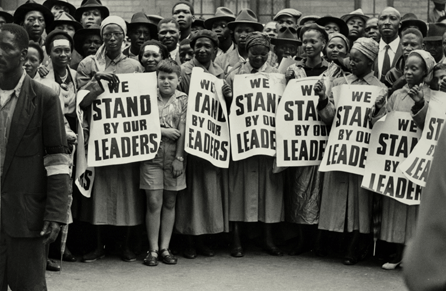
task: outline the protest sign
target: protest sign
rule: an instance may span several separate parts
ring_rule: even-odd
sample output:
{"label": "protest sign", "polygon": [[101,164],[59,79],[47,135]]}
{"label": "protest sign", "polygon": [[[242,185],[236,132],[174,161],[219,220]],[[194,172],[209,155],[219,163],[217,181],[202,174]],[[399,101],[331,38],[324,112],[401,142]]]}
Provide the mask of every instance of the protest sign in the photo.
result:
{"label": "protest sign", "polygon": [[425,187],[438,139],[445,123],[446,105],[446,93],[438,91],[431,91],[431,95],[423,129],[422,135],[417,145],[411,154],[400,166],[401,171],[406,175],[408,179],[420,186]]}
{"label": "protest sign", "polygon": [[293,58],[289,57],[291,58],[283,58],[278,68],[279,73],[284,74],[285,74],[289,66],[290,66],[297,63],[298,61]]}
{"label": "protest sign", "polygon": [[336,110],[328,141],[323,158],[319,170],[324,172],[329,171],[343,171],[363,176],[372,126],[369,115],[377,97],[382,92],[383,88],[377,86],[363,85],[340,85],[332,89]]}
{"label": "protest sign", "polygon": [[277,165],[281,167],[287,167],[310,166],[319,165],[322,159],[324,149],[328,139],[328,128],[321,120],[317,111],[317,107],[319,96],[314,93],[313,87],[320,77],[309,77],[311,78],[295,79],[289,81],[278,106],[276,117],[277,153]]}
{"label": "protest sign", "polygon": [[420,203],[421,191],[422,188],[408,180],[398,167],[401,162],[405,160],[416,145],[421,134],[421,130],[416,125],[409,112],[392,111],[377,122],[373,127],[371,135],[367,158],[362,184],[361,187],[394,199],[402,203],[410,205],[416,205]]}
{"label": "protest sign", "polygon": [[186,125],[185,152],[209,161],[216,167],[225,168],[229,168],[230,150],[230,140],[226,104],[222,92],[223,80],[219,79],[213,75],[206,73],[201,68],[195,67],[192,72],[191,83],[189,92]]}
{"label": "protest sign", "polygon": [[231,147],[233,160],[236,161],[257,155],[261,155],[274,156],[276,152],[276,142],[275,121],[276,109],[285,87],[285,79],[283,74],[275,73],[257,73],[251,74],[235,75],[234,82],[234,86],[233,99],[229,118],[230,122]]}
{"label": "protest sign", "polygon": [[78,128],[78,146],[76,152],[76,169],[74,181],[81,194],[86,197],[91,197],[91,193],[95,175],[94,168],[88,168],[87,161],[87,153],[85,147],[84,126],[86,122],[84,114],[84,111],[80,108],[80,104],[84,97],[90,92],[86,90],[79,90],[77,94],[76,101],[76,108]]}
{"label": "protest sign", "polygon": [[153,159],[157,153],[161,138],[159,116],[157,101],[157,86],[156,73],[146,73],[142,74],[117,74],[120,81],[119,85],[113,89],[107,81],[102,81],[102,85],[105,90],[91,105],[90,136],[88,146],[88,167],[95,167],[130,163]]}

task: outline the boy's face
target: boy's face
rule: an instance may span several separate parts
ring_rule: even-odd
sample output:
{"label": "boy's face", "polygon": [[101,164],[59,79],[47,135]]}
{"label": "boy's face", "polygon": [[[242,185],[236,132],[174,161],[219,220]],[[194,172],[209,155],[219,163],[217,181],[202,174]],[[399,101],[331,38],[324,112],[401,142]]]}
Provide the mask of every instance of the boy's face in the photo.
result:
{"label": "boy's face", "polygon": [[164,97],[173,95],[180,81],[179,77],[175,72],[169,73],[164,72],[160,71],[157,76],[158,80],[158,87],[161,94]]}
{"label": "boy's face", "polygon": [[190,45],[191,44],[184,44],[180,46],[179,51],[179,57],[182,64],[186,62],[191,60],[193,57],[194,52]]}

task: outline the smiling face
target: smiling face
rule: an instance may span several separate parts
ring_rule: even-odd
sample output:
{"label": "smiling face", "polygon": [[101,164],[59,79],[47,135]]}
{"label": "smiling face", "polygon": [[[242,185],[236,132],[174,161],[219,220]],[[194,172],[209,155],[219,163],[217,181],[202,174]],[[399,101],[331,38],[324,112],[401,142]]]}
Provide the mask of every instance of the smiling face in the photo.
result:
{"label": "smiling face", "polygon": [[161,43],[166,46],[169,52],[174,50],[176,48],[178,41],[180,37],[180,33],[179,30],[174,23],[162,23],[160,27],[158,33],[158,38]]}
{"label": "smiling face", "polygon": [[306,54],[307,58],[313,58],[319,56],[325,46],[325,41],[324,41],[320,31],[312,30],[307,30],[302,37],[302,43],[304,51]]}
{"label": "smiling face", "polygon": [[427,74],[426,66],[422,58],[415,54],[408,57],[404,70],[404,75],[407,83],[409,87],[410,88],[423,82],[423,80]]}
{"label": "smiling face", "polygon": [[57,39],[52,41],[51,45],[51,49],[49,57],[51,58],[54,67],[64,67],[68,66],[71,60],[71,47],[70,42],[66,39]]}
{"label": "smiling face", "polygon": [[336,60],[339,56],[345,56],[347,53],[347,48],[345,43],[344,40],[339,37],[333,37],[329,42],[326,49],[327,57],[328,61]]}
{"label": "smiling face", "polygon": [[159,47],[155,45],[146,45],[144,48],[144,53],[142,54],[141,61],[142,66],[145,68],[145,72],[152,72],[156,71],[158,63],[162,60],[162,57],[161,52]]}
{"label": "smiling face", "polygon": [[200,63],[205,64],[211,61],[213,57],[217,52],[217,48],[213,42],[208,38],[204,37],[200,38],[195,41],[194,49],[194,53],[195,57]]}

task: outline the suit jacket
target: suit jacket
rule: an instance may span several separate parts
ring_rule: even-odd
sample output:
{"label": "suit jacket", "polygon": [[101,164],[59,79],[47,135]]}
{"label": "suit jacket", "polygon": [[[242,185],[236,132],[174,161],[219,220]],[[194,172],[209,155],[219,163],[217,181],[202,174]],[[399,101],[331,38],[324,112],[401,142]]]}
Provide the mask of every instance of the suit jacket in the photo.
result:
{"label": "suit jacket", "polygon": [[[394,68],[397,64],[398,61],[403,54],[401,43],[401,39],[400,42],[398,46],[397,50],[395,54],[395,56],[390,67],[390,68]],[[378,79],[379,74],[378,69],[379,71],[378,60],[378,56],[377,56],[374,63],[374,68],[373,68],[375,73],[375,77],[377,77]]]}
{"label": "suit jacket", "polygon": [[12,237],[38,237],[42,229],[44,220],[57,222],[64,224],[67,220],[68,194],[68,185],[69,178],[68,173],[47,175],[47,169],[53,170],[57,168],[61,169],[69,164],[69,158],[62,113],[60,109],[59,99],[56,93],[48,87],[38,83],[26,76],[12,117],[10,135],[7,142],[1,182],[1,216],[2,230]]}

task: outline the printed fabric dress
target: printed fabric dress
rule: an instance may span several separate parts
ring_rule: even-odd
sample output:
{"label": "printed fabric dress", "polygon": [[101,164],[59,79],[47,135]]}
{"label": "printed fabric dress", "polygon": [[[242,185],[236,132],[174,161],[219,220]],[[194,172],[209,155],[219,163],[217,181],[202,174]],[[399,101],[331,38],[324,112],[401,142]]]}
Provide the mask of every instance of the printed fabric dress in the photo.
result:
{"label": "printed fabric dress", "polygon": [[[382,212],[380,236],[379,239],[392,243],[404,244],[414,235],[419,206],[415,205],[410,206],[388,197],[382,197]],[[389,99],[385,108],[383,107],[374,119],[374,121],[382,117],[387,112],[394,111],[411,112],[414,120],[418,127],[423,128],[425,118],[428,106],[428,102],[425,102],[424,107],[422,108],[414,114],[412,109],[415,103],[408,95],[409,89],[407,84],[402,88],[395,91]],[[430,90],[426,84],[423,88],[425,99],[429,100],[430,94]]]}
{"label": "printed fabric dress", "polygon": [[[283,184],[284,185],[283,173],[273,173],[274,157],[266,156],[254,156],[249,158],[231,163],[229,169],[229,221],[254,222],[275,223],[283,221],[284,215]],[[228,76],[226,80],[232,86],[235,74],[250,74],[254,71],[248,61],[244,63],[236,65],[236,67]],[[258,71],[268,73],[276,73],[279,71],[272,67],[266,62]]]}
{"label": "printed fabric dress", "polygon": [[[193,235],[212,234],[229,231],[229,225],[227,213],[227,183],[223,182],[228,179],[225,173],[226,169],[221,169],[214,166],[206,160],[189,154],[187,158],[186,179],[187,189],[177,196],[176,211],[176,218],[175,227],[178,232],[182,234]],[[178,89],[188,94],[193,67],[201,67],[207,72],[219,78],[223,78],[223,72],[221,68],[212,62],[208,70],[205,68],[194,58],[182,65],[182,81]],[[189,96],[188,102],[193,102],[194,96]]]}
{"label": "printed fabric dress", "polygon": [[[76,215],[79,220],[99,225],[134,226],[142,223],[144,218],[144,210],[145,208],[144,195],[140,193],[139,184],[139,163],[129,163],[129,164],[95,167],[95,178],[91,198],[80,197],[80,199]],[[76,79],[79,90],[85,89],[90,90],[90,94],[97,96],[101,94],[103,90],[95,79],[94,74],[99,71],[97,59],[95,61],[96,56],[88,56],[79,64]],[[105,56],[105,72],[112,72],[118,74],[144,72],[140,63],[121,54],[120,56],[113,60]],[[86,113],[87,118],[90,113],[88,109]]]}
{"label": "printed fabric dress", "polygon": [[[319,223],[318,229],[339,232],[352,232],[357,230],[361,233],[371,233],[371,225],[372,203],[373,193],[365,189],[361,188],[362,176],[350,173],[337,171],[325,172],[323,185]],[[353,74],[346,77],[337,78],[333,82],[333,87],[344,84],[381,86],[387,93],[387,88],[371,73],[360,79]],[[333,98],[331,95],[330,98],[318,103],[318,111],[322,119],[327,125],[331,124],[334,118],[335,108]]]}

